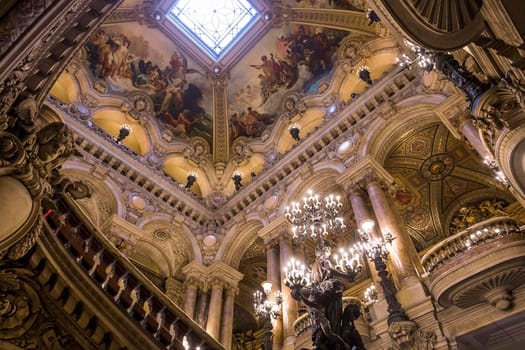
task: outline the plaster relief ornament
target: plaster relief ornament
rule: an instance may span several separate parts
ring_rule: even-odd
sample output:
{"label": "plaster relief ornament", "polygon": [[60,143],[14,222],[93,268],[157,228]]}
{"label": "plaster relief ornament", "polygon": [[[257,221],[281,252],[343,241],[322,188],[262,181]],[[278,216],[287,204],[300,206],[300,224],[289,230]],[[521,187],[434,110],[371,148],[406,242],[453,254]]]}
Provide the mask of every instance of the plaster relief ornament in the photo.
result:
{"label": "plaster relief ornament", "polygon": [[70,157],[73,153],[73,139],[72,135],[67,128],[66,125],[60,122],[54,122],[45,126],[37,132],[36,139],[35,150],[41,163],[45,165],[49,165],[54,168]]}
{"label": "plaster relief ornament", "polygon": [[32,95],[28,95],[16,106],[16,115],[17,119],[16,121],[19,127],[20,128],[27,133],[30,133],[34,129],[35,125],[35,119],[38,112],[38,108],[35,100]]}
{"label": "plaster relief ornament", "polygon": [[202,163],[209,155],[209,148],[207,142],[203,140],[198,139],[194,139],[192,142],[191,147],[186,147],[184,150],[184,158],[188,159],[189,161],[193,162],[194,165],[198,165]]}
{"label": "plaster relief ornament", "polygon": [[0,271],[0,340],[8,340],[18,338],[24,335],[33,325],[37,318],[40,307],[40,302],[37,294],[31,287],[24,282],[19,280],[16,274],[6,270]]}
{"label": "plaster relief ornament", "polygon": [[232,161],[239,165],[242,163],[247,163],[253,152],[249,146],[248,147],[247,143],[241,140],[237,140],[234,144],[232,148]]}

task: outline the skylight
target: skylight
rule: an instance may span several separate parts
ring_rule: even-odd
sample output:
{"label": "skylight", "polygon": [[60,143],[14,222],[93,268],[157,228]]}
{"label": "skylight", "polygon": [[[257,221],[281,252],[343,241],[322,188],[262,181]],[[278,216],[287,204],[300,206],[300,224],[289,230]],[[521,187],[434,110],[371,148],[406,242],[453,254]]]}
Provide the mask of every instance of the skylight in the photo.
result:
{"label": "skylight", "polygon": [[257,10],[246,0],[178,0],[170,11],[169,18],[190,37],[215,59],[217,59],[232,46],[255,21],[259,16]]}

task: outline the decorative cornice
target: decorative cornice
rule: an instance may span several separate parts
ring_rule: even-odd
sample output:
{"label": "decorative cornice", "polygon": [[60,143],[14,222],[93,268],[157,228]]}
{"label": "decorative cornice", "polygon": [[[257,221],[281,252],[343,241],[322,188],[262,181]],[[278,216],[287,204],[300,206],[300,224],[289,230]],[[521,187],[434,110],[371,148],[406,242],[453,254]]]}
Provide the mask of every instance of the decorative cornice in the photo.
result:
{"label": "decorative cornice", "polygon": [[226,284],[236,288],[237,284],[243,279],[244,275],[232,267],[222,262],[216,262],[208,267],[208,275],[212,278],[217,278],[222,281]]}
{"label": "decorative cornice", "polygon": [[319,26],[335,29],[349,31],[370,36],[375,36],[379,25],[375,23],[370,25],[368,20],[364,12],[343,10],[339,9],[317,8],[292,8],[290,12],[290,22],[296,24],[303,24]]}

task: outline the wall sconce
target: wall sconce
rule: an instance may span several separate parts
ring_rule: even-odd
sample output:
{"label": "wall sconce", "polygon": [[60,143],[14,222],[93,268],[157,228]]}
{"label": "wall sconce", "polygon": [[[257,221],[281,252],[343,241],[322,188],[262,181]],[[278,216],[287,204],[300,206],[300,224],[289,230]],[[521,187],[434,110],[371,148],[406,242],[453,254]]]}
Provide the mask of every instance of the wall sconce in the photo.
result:
{"label": "wall sconce", "polygon": [[360,79],[370,85],[372,84],[372,82],[370,74],[370,69],[368,66],[364,65],[362,66],[360,66],[357,71],[357,75],[359,78]]}
{"label": "wall sconce", "polygon": [[124,139],[130,135],[131,135],[132,131],[132,127],[130,125],[126,124],[122,124],[119,130],[119,134],[117,138],[116,137],[116,142],[117,144],[121,144]]}
{"label": "wall sconce", "polygon": [[288,129],[290,134],[295,141],[299,141],[301,140],[299,135],[300,131],[300,127],[299,125],[294,123],[295,124],[290,125]]}
{"label": "wall sconce", "polygon": [[235,171],[233,174],[232,179],[235,185],[235,188],[238,192],[242,186],[242,182],[241,184],[242,178],[242,173],[238,171]]}
{"label": "wall sconce", "polygon": [[195,173],[191,172],[189,172],[187,176],[187,182],[185,188],[189,190],[193,185],[197,179],[197,175]]}

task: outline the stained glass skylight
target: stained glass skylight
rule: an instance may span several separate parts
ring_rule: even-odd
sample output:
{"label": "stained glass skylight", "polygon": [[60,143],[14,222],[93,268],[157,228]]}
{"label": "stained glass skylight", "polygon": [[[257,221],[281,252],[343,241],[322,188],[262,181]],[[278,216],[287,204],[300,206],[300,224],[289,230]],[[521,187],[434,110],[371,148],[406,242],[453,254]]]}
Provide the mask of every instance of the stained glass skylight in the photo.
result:
{"label": "stained glass skylight", "polygon": [[170,19],[207,52],[214,58],[217,59],[242,36],[242,35],[255,21],[259,16],[258,11],[246,0],[179,0],[174,5],[170,11]]}

